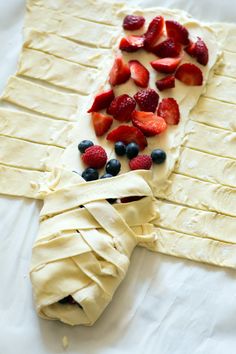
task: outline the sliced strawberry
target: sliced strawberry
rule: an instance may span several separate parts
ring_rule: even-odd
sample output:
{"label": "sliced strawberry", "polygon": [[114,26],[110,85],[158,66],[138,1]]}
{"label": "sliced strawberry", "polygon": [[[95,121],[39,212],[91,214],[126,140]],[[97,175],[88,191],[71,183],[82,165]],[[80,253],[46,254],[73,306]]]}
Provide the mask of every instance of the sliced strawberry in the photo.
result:
{"label": "sliced strawberry", "polygon": [[159,98],[159,96],[156,91],[150,88],[146,88],[148,89],[141,90],[137,92],[134,96],[134,98],[138,104],[141,111],[151,112],[155,112],[158,104]]}
{"label": "sliced strawberry", "polygon": [[149,78],[149,71],[137,60],[130,60],[129,63],[129,65],[131,73],[131,77],[134,81],[137,86],[145,88],[148,86]]}
{"label": "sliced strawberry", "polygon": [[195,43],[191,41],[189,41],[189,43],[184,49],[186,53],[193,57],[195,56]]}
{"label": "sliced strawberry", "polygon": [[148,137],[157,135],[164,131],[167,127],[167,125],[164,119],[151,112],[138,111],[134,111],[132,115],[132,121],[133,125],[141,130],[145,136],[149,136]]}
{"label": "sliced strawberry", "polygon": [[138,143],[140,150],[142,150],[147,146],[147,142],[146,138],[142,132],[137,128],[132,126],[126,125],[120,125],[119,127],[112,130],[107,136],[107,140],[114,142],[121,141],[127,145],[128,144],[132,142]]}
{"label": "sliced strawberry", "polygon": [[195,44],[195,55],[198,62],[203,65],[207,65],[209,58],[208,49],[205,43],[202,39],[198,37],[198,39]]}
{"label": "sliced strawberry", "polygon": [[179,123],[180,117],[179,107],[178,104],[174,98],[164,98],[159,105],[158,110],[158,115],[164,119],[167,124],[172,125],[176,125]]}
{"label": "sliced strawberry", "polygon": [[168,38],[154,47],[153,46],[152,52],[156,55],[162,58],[164,58],[171,57],[171,58],[179,56],[179,55],[181,51],[181,45],[173,39],[172,38]]}
{"label": "sliced strawberry", "polygon": [[184,45],[187,45],[189,42],[189,33],[187,29],[182,25],[178,22],[173,20],[168,20],[164,23],[166,23],[166,29],[168,37],[173,38],[175,41]]}
{"label": "sliced strawberry", "polygon": [[146,50],[150,51],[152,48],[156,43],[161,36],[163,32],[164,26],[164,18],[161,16],[156,16],[150,23],[146,32],[144,35],[145,37],[144,45]]}
{"label": "sliced strawberry", "polygon": [[190,43],[184,50],[191,56],[196,58],[199,63],[205,66],[208,63],[209,57],[208,49],[204,41],[199,37],[198,38],[196,42],[197,43],[190,42]]}
{"label": "sliced strawberry", "polygon": [[134,52],[144,47],[144,36],[142,36],[130,35],[130,36],[122,38],[120,42],[119,49],[123,51],[130,52]]}
{"label": "sliced strawberry", "polygon": [[97,112],[93,112],[92,115],[92,120],[95,132],[97,136],[101,136],[105,134],[110,128],[112,124],[113,120],[113,118],[109,116]]}
{"label": "sliced strawberry", "polygon": [[124,95],[117,96],[111,103],[107,110],[107,113],[112,115],[116,120],[124,122],[124,121],[128,121],[131,119],[131,115],[136,106],[136,102],[133,98],[126,94],[122,94]]}
{"label": "sliced strawberry", "polygon": [[130,77],[130,71],[129,66],[125,63],[123,58],[121,57],[123,56],[117,56],[115,59],[114,63],[110,72],[109,79],[109,83],[114,86],[117,85],[119,85],[126,82]]}
{"label": "sliced strawberry", "polygon": [[179,67],[176,72],[175,75],[176,78],[185,84],[191,86],[201,86],[203,82],[203,75],[201,70],[195,65],[190,63],[186,63],[179,66]]}
{"label": "sliced strawberry", "polygon": [[113,90],[107,90],[96,95],[94,99],[93,103],[91,107],[87,112],[89,113],[91,112],[95,112],[99,111],[108,107],[111,102],[114,98],[115,97],[114,94]]}
{"label": "sliced strawberry", "polygon": [[123,23],[123,27],[126,31],[127,30],[131,31],[140,29],[144,24],[145,22],[145,18],[143,16],[133,15],[128,15],[124,18]]}
{"label": "sliced strawberry", "polygon": [[162,58],[164,59],[160,59],[152,61],[151,64],[152,67],[159,72],[166,73],[173,73],[181,62],[181,58]]}
{"label": "sliced strawberry", "polygon": [[162,91],[166,89],[174,88],[175,86],[175,79],[174,75],[169,75],[171,76],[168,76],[162,79],[156,81],[156,85],[159,90]]}

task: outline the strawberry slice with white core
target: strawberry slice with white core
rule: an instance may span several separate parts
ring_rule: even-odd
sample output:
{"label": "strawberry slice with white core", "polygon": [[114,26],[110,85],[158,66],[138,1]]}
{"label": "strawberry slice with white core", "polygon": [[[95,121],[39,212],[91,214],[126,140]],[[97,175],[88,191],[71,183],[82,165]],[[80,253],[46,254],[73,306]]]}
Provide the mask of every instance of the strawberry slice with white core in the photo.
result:
{"label": "strawberry slice with white core", "polygon": [[142,150],[147,146],[147,142],[146,138],[142,132],[141,131],[141,130],[135,127],[127,125],[120,125],[120,126],[112,130],[107,136],[107,140],[113,142],[121,141],[125,144],[127,145],[132,142],[138,143],[140,150]]}
{"label": "strawberry slice with white core", "polygon": [[201,70],[200,69],[200,68],[193,64],[189,63],[186,63],[179,66],[175,74],[175,77],[182,82],[187,85],[192,86],[201,86],[203,82],[203,75]]}
{"label": "strawberry slice with white core", "polygon": [[161,16],[156,16],[150,23],[146,32],[144,35],[145,37],[144,45],[146,50],[150,51],[156,43],[163,33],[164,25],[164,18]]}
{"label": "strawberry slice with white core", "polygon": [[162,79],[156,81],[156,87],[161,91],[168,89],[174,88],[175,86],[175,79],[174,75],[169,75],[171,76],[168,76]]}
{"label": "strawberry slice with white core", "polygon": [[164,119],[167,124],[172,125],[176,125],[179,123],[180,117],[180,113],[178,104],[174,98],[164,98],[160,103],[158,109],[158,115]]}
{"label": "strawberry slice with white core", "polygon": [[144,36],[142,36],[130,35],[130,36],[122,38],[120,42],[119,49],[123,51],[130,52],[135,52],[140,49],[144,47]]}
{"label": "strawberry slice with white core", "polygon": [[88,111],[88,113],[92,112],[96,112],[106,108],[110,105],[111,101],[115,98],[113,90],[107,90],[96,95],[94,99],[93,103],[91,107]]}
{"label": "strawberry slice with white core", "polygon": [[117,56],[115,59],[115,60],[109,75],[109,82],[112,86],[119,85],[126,82],[130,77],[130,70],[128,65],[127,65],[122,57],[123,56]]}
{"label": "strawberry slice with white core", "polygon": [[173,73],[177,68],[181,61],[181,58],[165,58],[161,59],[155,60],[150,63],[153,68],[157,71],[163,73]]}
{"label": "strawberry slice with white core", "polygon": [[149,71],[137,60],[130,60],[129,63],[129,65],[131,73],[131,77],[134,81],[135,84],[140,87],[145,88],[148,86],[149,80]]}
{"label": "strawberry slice with white core", "polygon": [[132,121],[133,125],[140,129],[144,134],[144,135],[149,137],[154,136],[161,133],[166,130],[167,126],[166,122],[163,118],[158,116],[154,113],[150,112],[138,111],[134,111],[132,114]]}
{"label": "strawberry slice with white core", "polygon": [[189,33],[187,29],[182,25],[178,22],[173,20],[168,20],[164,23],[166,24],[166,29],[168,37],[173,38],[175,41],[184,45],[187,45],[189,42]]}
{"label": "strawberry slice with white core", "polygon": [[113,122],[113,118],[109,116],[97,112],[93,112],[92,115],[92,120],[96,136],[101,136],[105,134],[110,128]]}

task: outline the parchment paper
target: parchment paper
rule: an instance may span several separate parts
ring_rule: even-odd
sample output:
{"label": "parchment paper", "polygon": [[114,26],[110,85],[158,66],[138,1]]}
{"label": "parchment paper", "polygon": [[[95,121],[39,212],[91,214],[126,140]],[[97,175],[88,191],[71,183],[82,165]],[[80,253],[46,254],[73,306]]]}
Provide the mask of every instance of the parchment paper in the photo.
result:
{"label": "parchment paper", "polygon": [[[31,286],[28,274],[32,245],[37,232],[40,203],[23,199],[0,197],[0,354],[52,354],[65,352],[71,354],[221,354],[236,354],[236,272],[151,253],[143,249],[135,249],[128,275],[116,294],[114,300],[97,323],[91,328],[72,328],[57,322],[48,322],[37,317],[33,306]],[[22,40],[21,31],[25,7],[24,0],[0,0],[0,88],[1,92],[10,74],[14,73]],[[202,21],[236,21],[236,6],[234,1],[208,0],[165,0],[129,1],[144,6],[160,6],[184,9]],[[65,350],[62,345],[62,337],[66,335],[70,344]]]}

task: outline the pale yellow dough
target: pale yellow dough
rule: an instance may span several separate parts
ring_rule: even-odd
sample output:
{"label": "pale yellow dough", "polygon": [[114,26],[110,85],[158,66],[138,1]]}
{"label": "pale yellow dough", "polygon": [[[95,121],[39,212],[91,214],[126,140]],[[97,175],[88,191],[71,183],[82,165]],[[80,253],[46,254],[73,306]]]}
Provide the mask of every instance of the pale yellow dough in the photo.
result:
{"label": "pale yellow dough", "polygon": [[[204,25],[191,18],[187,13],[176,10],[158,9],[126,9],[123,4],[101,3],[91,0],[28,0],[25,27],[25,40],[16,76],[11,77],[1,99],[15,107],[0,108],[0,138],[2,145],[0,153],[0,192],[45,200],[41,213],[39,234],[33,249],[31,275],[37,311],[45,319],[58,319],[70,325],[92,325],[104,310],[127,271],[133,249],[137,244],[153,251],[236,269],[235,223],[236,211],[235,147],[236,137],[235,109],[236,67],[235,61],[236,49],[236,26],[226,24]],[[87,184],[78,173],[84,168],[78,153],[78,141],[89,138],[105,147],[109,158],[115,157],[112,144],[95,136],[90,117],[86,112],[93,99],[93,93],[108,87],[107,82],[108,74],[120,37],[124,35],[120,21],[128,13],[143,14],[149,21],[159,13],[167,19],[176,19],[188,28],[192,41],[201,36],[209,47],[210,59],[206,67],[200,66],[204,76],[204,86],[190,88],[176,80],[176,88],[161,93],[160,98],[173,96],[180,104],[181,120],[179,125],[170,127],[164,134],[149,140],[149,146],[143,153],[150,153],[153,148],[164,148],[168,157],[165,164],[153,167],[152,171],[129,171],[127,160],[122,160],[122,174],[111,179],[101,179]],[[156,73],[152,70],[149,63],[155,56],[141,52],[124,55],[126,60],[133,59],[141,60],[150,71],[150,86],[155,88]],[[138,88],[130,81],[115,88],[115,95],[124,93],[135,94]],[[57,302],[69,294],[81,305],[62,304]],[[120,198],[141,196],[143,199],[124,204],[119,202]],[[183,61],[197,62],[184,54]],[[118,199],[117,203],[109,205],[108,198]],[[15,112],[16,106],[22,110]]]}

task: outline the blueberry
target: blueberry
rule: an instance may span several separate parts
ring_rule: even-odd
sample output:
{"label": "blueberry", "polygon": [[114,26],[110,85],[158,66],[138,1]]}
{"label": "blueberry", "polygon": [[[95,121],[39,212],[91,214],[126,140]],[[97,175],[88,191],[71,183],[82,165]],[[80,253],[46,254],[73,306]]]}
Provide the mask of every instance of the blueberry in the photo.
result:
{"label": "blueberry", "polygon": [[78,146],[78,150],[82,153],[84,153],[86,149],[94,145],[92,141],[88,140],[84,140],[80,142]]}
{"label": "blueberry", "polygon": [[113,175],[109,173],[106,173],[99,178],[101,179],[109,178],[113,177]]}
{"label": "blueberry", "polygon": [[131,159],[137,156],[139,152],[139,145],[137,143],[133,142],[132,142],[128,144],[126,150],[126,154],[129,159]]}
{"label": "blueberry", "polygon": [[99,176],[98,171],[96,169],[92,168],[88,167],[90,168],[87,168],[83,171],[82,176],[86,182],[87,181],[97,180]]}
{"label": "blueberry", "polygon": [[166,155],[165,151],[164,151],[160,149],[156,149],[152,151],[151,156],[153,162],[157,164],[162,164],[166,159]]}
{"label": "blueberry", "polygon": [[116,159],[111,159],[106,165],[106,172],[113,175],[114,176],[115,176],[120,172],[121,166],[120,162]]}
{"label": "blueberry", "polygon": [[126,146],[123,142],[119,141],[115,143],[115,153],[119,156],[124,156],[126,153]]}

